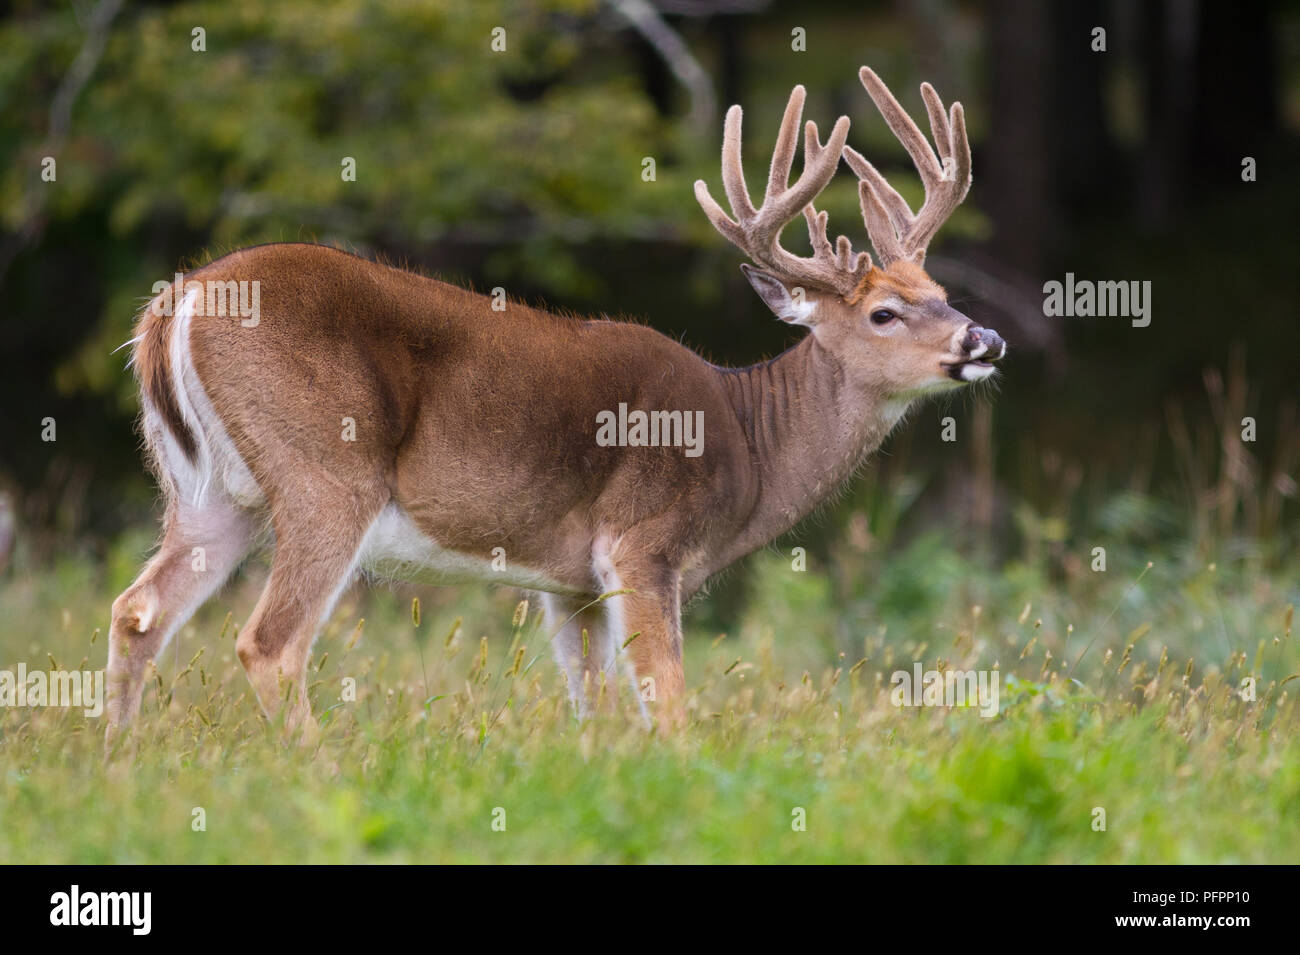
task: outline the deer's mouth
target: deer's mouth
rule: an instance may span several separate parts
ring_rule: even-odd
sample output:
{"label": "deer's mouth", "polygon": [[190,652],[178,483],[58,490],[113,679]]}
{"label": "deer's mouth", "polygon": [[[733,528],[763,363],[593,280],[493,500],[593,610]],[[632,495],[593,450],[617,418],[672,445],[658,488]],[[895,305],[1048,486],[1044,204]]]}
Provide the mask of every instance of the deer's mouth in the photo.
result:
{"label": "deer's mouth", "polygon": [[978,359],[968,359],[961,361],[945,364],[944,368],[949,377],[957,381],[968,383],[983,380],[995,374],[997,370],[993,363],[994,359],[990,360]]}
{"label": "deer's mouth", "polygon": [[961,343],[961,350],[966,354],[964,358],[944,365],[947,375],[957,381],[969,383],[987,379],[997,371],[993,363],[1005,356],[1007,348],[1004,340],[991,330],[972,325],[967,330],[964,338]]}

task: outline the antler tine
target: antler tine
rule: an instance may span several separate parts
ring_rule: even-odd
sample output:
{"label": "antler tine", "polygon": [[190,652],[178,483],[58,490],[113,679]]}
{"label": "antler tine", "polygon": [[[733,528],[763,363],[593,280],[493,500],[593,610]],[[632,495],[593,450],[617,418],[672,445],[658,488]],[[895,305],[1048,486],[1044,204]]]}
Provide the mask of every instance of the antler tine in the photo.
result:
{"label": "antler tine", "polygon": [[[827,212],[817,212],[810,201],[803,209],[808,220],[810,240],[815,252],[819,252],[828,257],[833,256],[838,269],[849,272],[855,284],[871,266],[869,255],[864,252],[854,255],[849,239],[843,235],[839,236],[833,250],[826,234]],[[817,126],[812,120],[805,124],[805,155],[809,162],[815,161],[825,152],[830,152],[830,143],[824,147],[820,143]],[[841,148],[841,154],[849,147]]]}
{"label": "antler tine", "polygon": [[702,180],[697,180],[694,186],[694,194],[706,215],[717,230],[730,242],[743,250],[745,246],[745,237],[742,229],[736,222],[732,221],[712,197],[708,190],[706,183]]}
{"label": "antler tine", "polygon": [[805,94],[804,86],[798,85],[792,92],[785,111],[774,150],[764,202],[755,219],[754,237],[778,259],[790,255],[779,247],[778,238],[785,225],[791,220],[823,190],[833,176],[846,140],[849,122],[846,116],[838,119],[825,147],[820,144],[816,124],[810,121],[805,128],[805,150],[804,169],[792,187],[788,183]]}
{"label": "antler tine", "polygon": [[889,200],[883,197],[872,182],[864,178],[859,184],[860,205],[870,241],[885,266],[906,256],[899,237],[909,227],[913,218],[909,207],[894,190],[881,180],[885,189],[902,204],[906,220],[901,223],[895,218],[895,210]]}
{"label": "antler tine", "polygon": [[917,169],[927,186],[942,179],[942,168],[936,160],[933,149],[915,123],[874,71],[864,65],[859,72],[860,79],[888,125],[912,158]]}
{"label": "antler tine", "polygon": [[[773,271],[787,280],[846,293],[854,288],[871,263],[865,252],[854,258],[845,238],[841,236],[836,250],[826,237],[826,213],[817,213],[811,203],[832,179],[846,144],[849,118],[839,117],[825,145],[821,144],[815,122],[805,124],[804,169],[793,185],[788,185],[806,93],[802,85],[794,87],[784,112],[773,153],[762,206],[755,210],[745,183],[740,154],[742,115],[741,107],[733,105],[726,115],[722,156],[722,180],[735,219],[730,218],[712,198],[703,179],[695,183],[695,195],[711,222],[728,240],[747,253],[754,262]],[[793,255],[779,245],[780,231],[802,211],[806,216],[814,254],[810,259]]]}
{"label": "antler tine", "polygon": [[966,195],[971,181],[970,151],[961,104],[956,102],[946,114],[940,97],[928,82],[920,86],[936,146],[932,147],[880,78],[865,65],[859,72],[860,79],[884,119],[913,160],[925,188],[925,200],[919,213],[914,215],[904,199],[867,160],[851,148],[845,148],[844,157],[861,181],[860,190],[863,213],[870,237],[884,265],[901,258],[922,264],[928,243]]}
{"label": "antler tine", "polygon": [[[806,96],[805,88],[801,85],[796,85],[792,91],[782,118],[770,165],[768,181],[765,193],[764,206],[771,200],[778,197],[788,189],[788,182],[797,143],[796,138]],[[810,163],[813,157],[805,153],[805,163]]]}
{"label": "antler tine", "polygon": [[826,232],[828,213],[824,211],[818,212],[811,202],[803,207],[803,213],[807,221],[810,243],[816,256],[821,257],[834,254]]}
{"label": "antler tine", "polygon": [[861,180],[860,189],[866,187],[875,195],[876,200],[887,214],[887,221],[900,233],[909,227],[914,218],[912,211],[901,195],[892,187],[881,173],[864,157],[851,147],[845,146],[844,157],[849,166]]}
{"label": "antler tine", "polygon": [[828,215],[825,211],[818,212],[810,201],[803,210],[808,226],[810,243],[814,251],[815,258],[826,261],[833,261],[836,269],[847,274],[852,280],[854,286],[871,267],[870,255],[864,251],[854,255],[850,240],[841,234],[833,247],[829,240],[826,231]]}
{"label": "antler tine", "polygon": [[941,170],[949,160],[952,154],[951,128],[941,100],[931,84],[923,81],[920,88],[941,164]]}
{"label": "antler tine", "polygon": [[741,223],[753,217],[756,211],[750,199],[745,181],[741,157],[741,142],[743,111],[739,105],[733,105],[726,114],[724,125],[724,135],[722,151],[722,174],[724,189],[733,212]]}
{"label": "antler tine", "polygon": [[[742,111],[740,105],[733,105],[728,111],[725,118],[721,162],[723,185],[731,207],[742,222],[753,216],[755,211],[749,198],[744,178],[740,155],[740,138],[742,119]],[[732,220],[713,199],[704,180],[697,180],[694,185],[694,194],[706,215],[717,230],[734,245],[745,249],[745,233],[740,223]]]}
{"label": "antler tine", "polygon": [[972,181],[970,149],[965,126],[964,109],[960,103],[954,103],[951,109],[950,123],[945,123],[945,128],[950,130],[950,142],[949,153],[945,160],[945,167],[951,166],[951,175],[946,167],[942,188],[927,196],[924,206],[917,216],[917,223],[909,239],[909,245],[923,254],[929,242],[968,193]]}

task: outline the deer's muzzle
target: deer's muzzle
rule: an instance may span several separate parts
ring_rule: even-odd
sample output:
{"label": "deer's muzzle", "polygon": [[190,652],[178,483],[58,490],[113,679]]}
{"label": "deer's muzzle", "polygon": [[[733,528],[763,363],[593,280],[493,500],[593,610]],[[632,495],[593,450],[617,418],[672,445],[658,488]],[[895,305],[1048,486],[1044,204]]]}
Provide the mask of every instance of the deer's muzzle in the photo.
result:
{"label": "deer's muzzle", "polygon": [[995,331],[975,325],[970,325],[960,344],[961,349],[966,357],[947,366],[948,375],[956,380],[964,382],[974,382],[989,377],[995,370],[992,363],[1002,358],[1006,353],[1006,343]]}

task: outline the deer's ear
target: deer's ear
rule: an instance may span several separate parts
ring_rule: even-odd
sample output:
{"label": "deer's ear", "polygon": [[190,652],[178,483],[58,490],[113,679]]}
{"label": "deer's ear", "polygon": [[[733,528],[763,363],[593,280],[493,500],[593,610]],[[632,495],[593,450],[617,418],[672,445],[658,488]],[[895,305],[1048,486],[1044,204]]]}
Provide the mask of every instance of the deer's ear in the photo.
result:
{"label": "deer's ear", "polygon": [[815,303],[805,297],[805,290],[797,287],[793,292],[774,274],[747,264],[742,264],[741,269],[748,281],[772,312],[780,319],[789,323],[809,326],[813,324],[812,316],[815,310]]}

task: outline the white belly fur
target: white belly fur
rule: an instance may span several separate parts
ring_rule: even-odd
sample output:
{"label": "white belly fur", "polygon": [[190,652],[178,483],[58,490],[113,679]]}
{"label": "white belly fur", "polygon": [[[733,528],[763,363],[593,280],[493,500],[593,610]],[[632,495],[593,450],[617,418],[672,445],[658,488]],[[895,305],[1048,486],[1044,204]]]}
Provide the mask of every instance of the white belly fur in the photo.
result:
{"label": "white belly fur", "polygon": [[504,569],[493,569],[493,560],[462,554],[442,547],[418,528],[405,510],[395,503],[389,503],[375,520],[363,541],[359,561],[361,567],[380,576],[401,578],[428,577],[441,582],[482,581],[558,593],[572,592],[543,573],[513,562],[508,552],[504,555]]}

